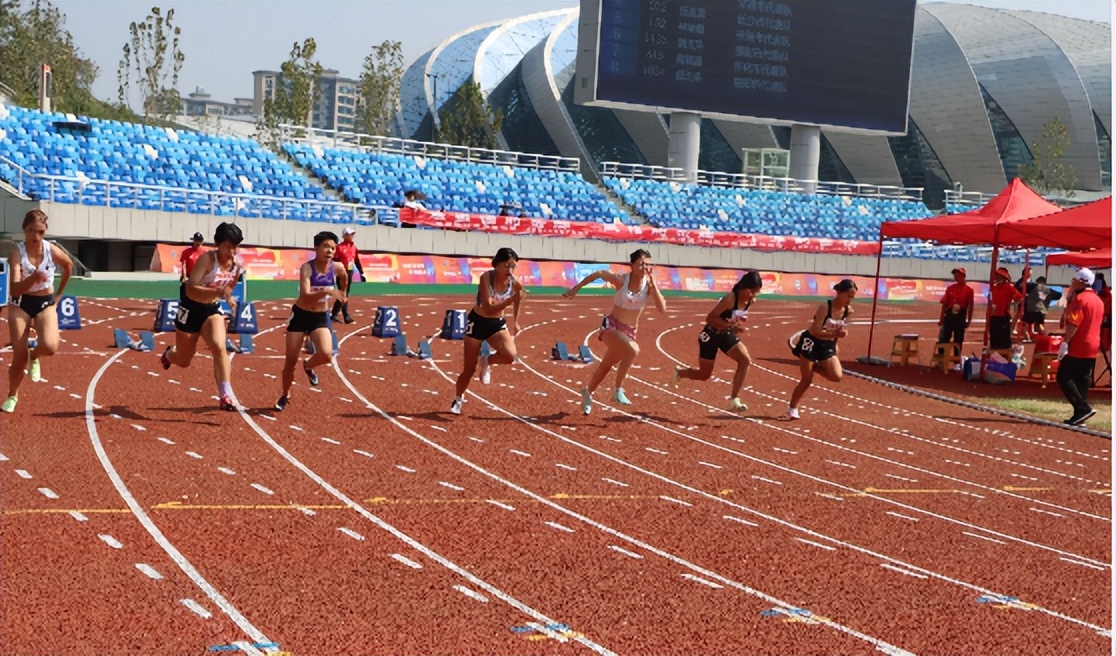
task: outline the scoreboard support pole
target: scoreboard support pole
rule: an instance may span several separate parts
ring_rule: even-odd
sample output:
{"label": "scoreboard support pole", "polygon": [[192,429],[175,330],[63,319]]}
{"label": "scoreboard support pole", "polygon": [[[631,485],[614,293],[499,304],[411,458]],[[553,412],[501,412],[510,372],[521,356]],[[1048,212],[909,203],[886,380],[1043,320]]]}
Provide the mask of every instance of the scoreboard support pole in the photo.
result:
{"label": "scoreboard support pole", "polygon": [[696,182],[699,158],[701,115],[696,113],[684,112],[672,112],[670,120],[670,127],[668,147],[668,167],[682,169],[688,182]]}
{"label": "scoreboard support pole", "polygon": [[803,181],[803,187],[799,193],[815,193],[819,173],[820,153],[820,127],[811,125],[793,124],[791,132],[791,138],[788,177],[794,180]]}

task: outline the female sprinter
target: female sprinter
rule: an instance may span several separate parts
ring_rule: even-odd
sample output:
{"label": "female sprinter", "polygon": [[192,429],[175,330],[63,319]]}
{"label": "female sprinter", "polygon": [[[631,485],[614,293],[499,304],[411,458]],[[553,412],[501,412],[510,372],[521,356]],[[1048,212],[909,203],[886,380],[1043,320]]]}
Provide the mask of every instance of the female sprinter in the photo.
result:
{"label": "female sprinter", "polygon": [[303,367],[311,386],[317,387],[320,379],[314,370],[318,365],[329,364],[332,360],[332,339],[329,329],[328,312],[330,301],[335,299],[344,308],[347,300],[345,292],[348,275],[344,264],[332,260],[339,241],[336,234],[327,231],[318,233],[314,238],[315,258],[303,264],[300,268],[299,296],[294,302],[286,334],[284,367],[282,373],[282,394],[273,409],[283,411],[290,401],[290,392],[303,341],[307,339],[315,345],[314,354],[303,362]]}
{"label": "female sprinter", "polygon": [[626,395],[623,386],[628,371],[639,351],[639,347],[636,341],[638,320],[649,298],[653,298],[657,308],[664,313],[666,309],[665,300],[654,281],[650,252],[639,248],[630,255],[630,273],[618,275],[604,269],[589,275],[562,295],[572,299],[582,287],[595,280],[603,280],[616,288],[611,313],[603,319],[598,338],[604,343],[606,351],[586,386],[582,387],[582,412],[588,416],[592,409],[592,395],[612,368],[616,367],[615,403],[629,406],[631,402]]}
{"label": "female sprinter", "polygon": [[239,246],[243,239],[242,231],[236,224],[223,222],[215,229],[214,240],[215,248],[199,257],[180,293],[179,305],[175,321],[175,344],[167,347],[160,359],[163,369],[169,370],[172,364],[185,368],[189,367],[196,352],[199,337],[203,339],[212,356],[220,410],[235,411],[237,407],[230,383],[231,369],[229,357],[226,351],[226,318],[219,310],[219,301],[223,298],[228,303],[235,318],[237,309],[232,293],[237,282],[244,271],[243,265],[237,256]]}
{"label": "female sprinter", "polygon": [[[482,274],[479,281],[476,305],[470,311],[464,337],[464,367],[456,382],[455,397],[451,404],[450,411],[455,414],[461,414],[464,395],[480,361],[480,376],[483,384],[489,384],[491,379],[490,367],[495,364],[512,364],[518,356],[514,338],[518,331],[518,317],[522,302],[527,292],[514,276],[518,261],[518,254],[512,248],[500,248],[492,260],[493,269]],[[483,358],[479,357],[481,346],[485,341],[492,347],[492,353]],[[504,312],[509,305],[514,306],[510,323],[505,321]]]}
{"label": "female sprinter", "polygon": [[780,419],[789,421],[800,419],[798,405],[812,382],[815,370],[819,372],[827,379],[836,383],[842,379],[843,371],[838,356],[838,340],[848,335],[845,326],[852,311],[850,305],[857,293],[857,284],[849,279],[843,279],[833,287],[836,293],[835,298],[817,307],[811,327],[793,335],[790,342],[792,351],[799,359],[801,376],[800,381],[793,391],[788,410]]}
{"label": "female sprinter", "polygon": [[[56,295],[61,296],[72,273],[73,265],[68,255],[61,248],[45,239],[48,226],[48,216],[40,210],[34,209],[26,214],[21,225],[26,239],[12,247],[9,254],[11,302],[8,307],[8,326],[13,352],[12,362],[9,367],[9,394],[0,406],[0,410],[9,413],[14,412],[18,399],[19,387],[23,381],[25,367],[29,365],[29,375],[33,383],[41,381],[40,357],[53,355],[57,350],[59,342],[58,315],[51,307],[55,304],[54,283],[56,267],[63,271]],[[28,349],[29,332],[32,324],[35,328],[38,342],[34,349]]]}
{"label": "female sprinter", "polygon": [[706,325],[698,336],[699,348],[699,368],[676,368],[673,382],[676,387],[680,379],[704,381],[711,377],[717,352],[721,351],[737,363],[728,408],[733,411],[746,412],[747,406],[738,398],[752,360],[749,352],[736,335],[743,330],[743,323],[747,320],[748,310],[762,287],[762,278],[757,271],[747,271],[733,287],[731,293],[724,296],[706,318]]}

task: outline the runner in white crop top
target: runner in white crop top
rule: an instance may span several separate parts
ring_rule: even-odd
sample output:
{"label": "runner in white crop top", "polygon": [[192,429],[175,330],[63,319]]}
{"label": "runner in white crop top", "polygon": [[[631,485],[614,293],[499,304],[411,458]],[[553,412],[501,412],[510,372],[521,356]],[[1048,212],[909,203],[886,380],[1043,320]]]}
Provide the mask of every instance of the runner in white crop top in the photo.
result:
{"label": "runner in white crop top", "polygon": [[646,305],[649,296],[650,280],[650,276],[644,276],[640,282],[638,291],[633,292],[630,290],[631,282],[631,273],[621,276],[622,283],[617,289],[613,297],[614,305],[618,308],[626,310],[641,311]]}

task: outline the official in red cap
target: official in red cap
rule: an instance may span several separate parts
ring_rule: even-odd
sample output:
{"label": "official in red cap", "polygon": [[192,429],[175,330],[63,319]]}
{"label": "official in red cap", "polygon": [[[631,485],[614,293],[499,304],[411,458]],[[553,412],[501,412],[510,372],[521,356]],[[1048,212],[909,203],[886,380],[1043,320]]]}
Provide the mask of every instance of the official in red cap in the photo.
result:
{"label": "official in red cap", "polygon": [[1011,282],[1012,278],[1009,269],[1000,266],[996,271],[992,286],[989,292],[989,347],[996,350],[1012,348],[1013,319],[1019,319],[1017,309],[1024,296]]}
{"label": "official in red cap", "polygon": [[938,324],[940,328],[938,342],[943,343],[951,342],[957,345],[954,350],[958,355],[964,339],[965,331],[971,323],[974,309],[974,291],[966,284],[966,270],[962,267],[956,267],[952,271],[955,282],[947,287],[941,299],[941,309]]}
{"label": "official in red cap", "polygon": [[199,232],[195,232],[192,238],[192,245],[183,250],[180,256],[180,282],[185,283],[198,259],[204,252],[203,246],[204,240],[204,236]]}

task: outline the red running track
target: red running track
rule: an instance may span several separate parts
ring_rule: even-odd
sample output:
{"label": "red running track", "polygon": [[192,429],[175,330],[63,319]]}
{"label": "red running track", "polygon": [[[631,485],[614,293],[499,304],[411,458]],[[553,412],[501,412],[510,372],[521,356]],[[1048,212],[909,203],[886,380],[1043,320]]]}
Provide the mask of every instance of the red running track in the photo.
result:
{"label": "red running track", "polygon": [[[153,308],[133,301],[83,301],[84,330],[66,333],[62,353],[44,362],[45,383],[27,384],[15,415],[4,415],[0,451],[0,650],[5,654],[175,654],[196,653],[384,654],[719,653],[750,654],[1108,654],[1111,649],[1111,466],[1108,440],[918,396],[851,376],[811,389],[800,422],[777,422],[798,371],[784,343],[812,312],[808,303],[765,301],[753,309],[743,340],[756,358],[744,397],[752,408],[744,417],[722,410],[729,362],[719,361],[716,381],[669,386],[672,365],[696,362],[696,336],[710,301],[672,299],[667,315],[648,314],[641,327],[641,354],[626,387],[634,406],[615,408],[608,379],[589,418],[580,415],[578,389],[589,368],[548,359],[554,341],[598,346],[594,333],[605,299],[531,299],[517,343],[524,362],[494,369],[492,385],[473,384],[463,417],[448,414],[461,343],[434,339],[434,361],[387,357],[388,340],[372,338],[365,323],[341,327],[341,356],[316,390],[297,379],[289,409],[275,414],[285,306],[263,302],[256,354],[234,357],[234,384],[243,412],[218,412],[207,357],[187,369],[160,370],[156,355],[109,349],[112,328],[147,329]],[[412,346],[441,327],[443,313],[463,299],[399,297],[383,301],[400,308]],[[886,332],[925,329],[935,307],[885,307]],[[855,325],[843,355],[848,369],[867,346],[867,326]],[[946,374],[918,373],[926,388],[973,388]]]}

